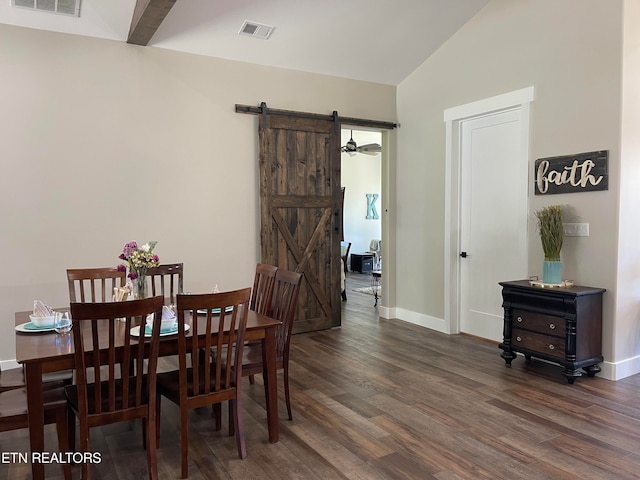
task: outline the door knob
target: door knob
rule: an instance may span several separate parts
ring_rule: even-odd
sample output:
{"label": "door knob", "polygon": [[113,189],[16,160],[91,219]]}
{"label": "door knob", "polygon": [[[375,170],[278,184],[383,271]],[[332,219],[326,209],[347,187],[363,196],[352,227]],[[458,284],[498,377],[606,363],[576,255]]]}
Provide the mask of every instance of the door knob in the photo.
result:
{"label": "door knob", "polygon": [[467,258],[468,255],[467,252],[464,251],[460,253],[460,257],[465,258]]}

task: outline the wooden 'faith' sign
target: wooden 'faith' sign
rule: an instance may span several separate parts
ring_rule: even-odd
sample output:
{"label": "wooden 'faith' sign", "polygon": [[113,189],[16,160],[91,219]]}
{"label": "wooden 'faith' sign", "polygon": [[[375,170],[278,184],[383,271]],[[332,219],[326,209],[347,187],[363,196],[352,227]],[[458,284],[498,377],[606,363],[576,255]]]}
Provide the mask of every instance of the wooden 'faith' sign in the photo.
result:
{"label": "wooden 'faith' sign", "polygon": [[534,182],[536,195],[543,195],[608,190],[608,150],[604,150],[571,155],[536,159],[535,164],[535,178]]}

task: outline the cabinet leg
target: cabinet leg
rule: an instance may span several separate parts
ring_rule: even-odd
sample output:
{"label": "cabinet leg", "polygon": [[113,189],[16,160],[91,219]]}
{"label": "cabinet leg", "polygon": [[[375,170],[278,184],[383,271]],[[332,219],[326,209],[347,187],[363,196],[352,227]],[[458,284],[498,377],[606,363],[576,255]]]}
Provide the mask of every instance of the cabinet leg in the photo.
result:
{"label": "cabinet leg", "polygon": [[585,367],[584,369],[586,372],[588,377],[592,378],[598,373],[602,370],[601,369],[598,365],[591,365],[593,366]]}
{"label": "cabinet leg", "polygon": [[569,384],[573,384],[575,381],[575,379],[581,377],[582,375],[581,371],[578,369],[568,369],[566,368],[561,371],[562,375],[566,377]]}
{"label": "cabinet leg", "polygon": [[516,354],[512,352],[506,351],[504,351],[501,355],[501,356],[505,361],[507,366],[511,367],[511,363],[514,358],[516,358]]}

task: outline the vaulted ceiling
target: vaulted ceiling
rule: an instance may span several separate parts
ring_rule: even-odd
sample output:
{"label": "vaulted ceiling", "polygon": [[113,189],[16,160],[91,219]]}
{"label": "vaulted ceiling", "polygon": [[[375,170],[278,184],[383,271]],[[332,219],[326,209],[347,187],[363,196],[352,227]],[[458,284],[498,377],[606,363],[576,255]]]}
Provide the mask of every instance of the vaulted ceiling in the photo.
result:
{"label": "vaulted ceiling", "polygon": [[[114,40],[144,46],[134,48],[161,48],[233,60],[393,85],[398,85],[490,0],[81,0],[79,18],[14,7],[6,0],[0,6],[0,23]],[[238,34],[245,20],[276,27],[267,40]]]}

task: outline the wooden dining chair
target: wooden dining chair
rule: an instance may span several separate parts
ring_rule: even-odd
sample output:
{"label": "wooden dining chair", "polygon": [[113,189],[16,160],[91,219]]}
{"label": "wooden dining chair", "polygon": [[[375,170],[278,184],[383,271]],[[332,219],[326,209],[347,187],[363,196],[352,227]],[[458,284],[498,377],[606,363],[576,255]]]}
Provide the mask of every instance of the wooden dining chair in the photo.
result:
{"label": "wooden dining chair", "polygon": [[250,309],[262,314],[267,314],[271,306],[275,277],[278,267],[262,263],[258,263],[256,268],[250,303]]}
{"label": "wooden dining chair", "polygon": [[341,242],[341,257],[343,264],[343,269],[345,274],[347,274],[348,273],[347,262],[350,250],[352,243],[350,242]]}
{"label": "wooden dining chair", "polygon": [[[71,411],[79,418],[80,448],[82,452],[90,452],[90,428],[140,418],[143,422],[143,440],[146,450],[149,479],[158,479],[156,448],[157,439],[155,414],[156,400],[156,371],[159,345],[160,321],[154,321],[149,338],[145,334],[145,323],[147,315],[154,314],[156,319],[161,318],[164,299],[161,295],[144,299],[122,302],[94,303],[71,303],[76,373],[76,384],[66,387],[66,393]],[[91,472],[89,464],[83,463],[82,468],[82,479],[89,479]]]}
{"label": "wooden dining chair", "polygon": [[[23,366],[4,370],[0,367],[0,393],[26,387],[26,381],[24,373],[24,368]],[[42,376],[43,385],[47,388],[63,387],[72,383],[73,377],[73,370],[66,370],[59,372],[44,373]],[[73,430],[71,434],[69,446],[72,447],[74,446]]]}
{"label": "wooden dining chair", "polygon": [[[271,265],[262,263],[258,263],[256,267],[249,308],[258,313],[267,315],[271,307],[275,277],[278,267]],[[221,405],[216,403],[213,407],[213,414],[216,420],[216,429],[221,428]],[[256,343],[260,343],[260,340],[247,341],[245,345],[250,345]],[[212,354],[215,355],[215,348]]]}
{"label": "wooden dining chair", "polygon": [[[70,432],[76,425],[67,409],[67,400],[65,396],[64,387],[59,385],[51,385],[43,390],[44,424],[56,424],[58,445],[59,451],[64,452],[70,451]],[[26,387],[0,392],[0,432],[28,428],[27,401],[27,394]],[[65,480],[72,480],[71,463],[64,462],[62,467]]]}
{"label": "wooden dining chair", "polygon": [[183,294],[183,263],[173,263],[171,264],[164,264],[151,268],[147,270],[147,276],[150,280],[151,286],[151,292],[153,296],[157,295],[161,295],[166,298],[170,298],[170,303],[174,304],[176,300],[176,294]]}
{"label": "wooden dining chair", "polygon": [[70,302],[112,302],[115,287],[123,287],[126,282],[126,272],[120,271],[114,267],[108,267],[106,268],[67,269],[67,274]]}
{"label": "wooden dining chair", "polygon": [[[158,398],[156,424],[160,423],[160,399],[163,395],[180,407],[181,429],[181,470],[182,478],[188,478],[188,411],[195,408],[231,401],[233,425],[239,457],[243,459],[247,456],[242,418],[241,397],[241,362],[251,290],[247,288],[228,292],[192,295],[178,295],[177,300],[178,328],[178,353],[179,369],[169,372],[159,373],[157,377]],[[193,318],[190,337],[186,337],[184,324],[189,318]],[[227,368],[221,368],[223,355]],[[198,315],[198,311],[205,311],[208,313]],[[212,355],[201,354],[211,351]]]}
{"label": "wooden dining chair", "polygon": [[[271,308],[267,315],[283,322],[276,329],[276,364],[278,369],[284,369],[285,398],[289,420],[292,420],[292,415],[289,388],[289,350],[293,324],[303,275],[298,273],[278,268],[275,278]],[[263,372],[262,349],[262,343],[249,344],[245,347],[242,365],[242,376],[249,376],[250,382],[254,384],[254,375]]]}
{"label": "wooden dining chair", "polygon": [[3,370],[0,364],[0,393],[10,390],[17,389],[27,386],[26,385],[24,374],[24,369],[22,366]]}
{"label": "wooden dining chair", "polygon": [[341,257],[344,276],[343,274],[342,278],[344,279],[343,286],[341,293],[342,300],[347,301],[346,286],[346,276],[348,272],[347,263],[350,250],[351,246],[351,242],[346,242],[342,241],[341,244]]}

